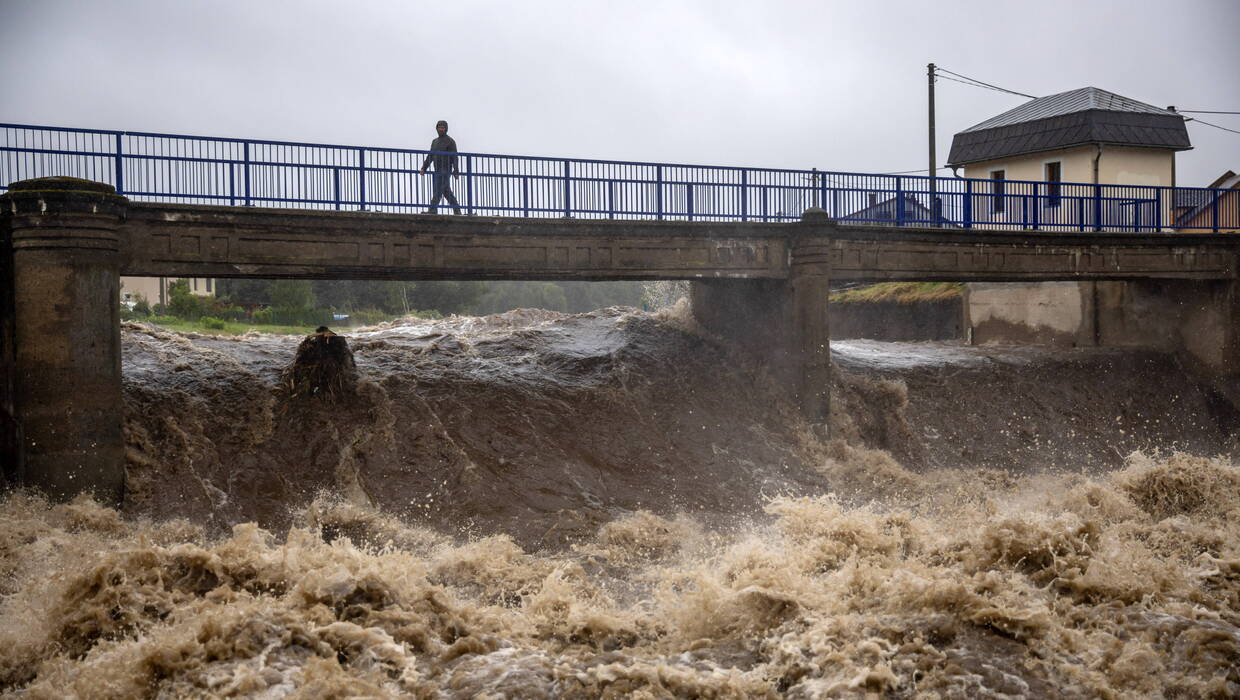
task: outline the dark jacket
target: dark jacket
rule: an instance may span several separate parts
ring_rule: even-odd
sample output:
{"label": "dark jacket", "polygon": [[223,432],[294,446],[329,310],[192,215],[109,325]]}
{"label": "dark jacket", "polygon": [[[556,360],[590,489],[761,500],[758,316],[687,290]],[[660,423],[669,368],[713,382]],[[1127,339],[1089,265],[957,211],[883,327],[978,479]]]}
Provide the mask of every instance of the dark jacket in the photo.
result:
{"label": "dark jacket", "polygon": [[[458,156],[439,153],[427,154],[422,166],[423,170],[432,162],[436,171],[458,173],[459,169],[457,165]],[[436,137],[432,142],[429,150],[455,153],[457,149],[454,139],[447,135]]]}

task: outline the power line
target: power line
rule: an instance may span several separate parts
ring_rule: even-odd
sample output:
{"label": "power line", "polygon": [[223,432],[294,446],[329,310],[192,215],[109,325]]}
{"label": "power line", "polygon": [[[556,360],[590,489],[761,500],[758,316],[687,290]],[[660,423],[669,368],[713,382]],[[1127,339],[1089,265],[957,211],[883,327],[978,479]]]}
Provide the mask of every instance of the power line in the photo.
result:
{"label": "power line", "polygon": [[1240,111],[1222,111],[1200,110],[1184,110],[1178,109],[1174,111],[1185,113],[1198,113],[1217,114],[1240,115]]}
{"label": "power line", "polygon": [[1240,134],[1240,130],[1232,129],[1207,122],[1201,120],[1197,118],[1189,118],[1185,121],[1191,121],[1195,122],[1233,133]]}
{"label": "power line", "polygon": [[[916,169],[899,171],[888,171],[877,173],[879,175],[897,175],[919,173],[924,173],[929,169],[924,167]],[[935,170],[949,170],[950,166],[938,166]]]}
{"label": "power line", "polygon": [[939,77],[956,82],[970,81],[963,84],[970,84],[977,87],[985,87],[985,88],[1032,99],[1036,99],[1036,96],[1007,89],[982,81],[936,66],[936,76],[940,71],[964,80],[956,80],[939,75]]}

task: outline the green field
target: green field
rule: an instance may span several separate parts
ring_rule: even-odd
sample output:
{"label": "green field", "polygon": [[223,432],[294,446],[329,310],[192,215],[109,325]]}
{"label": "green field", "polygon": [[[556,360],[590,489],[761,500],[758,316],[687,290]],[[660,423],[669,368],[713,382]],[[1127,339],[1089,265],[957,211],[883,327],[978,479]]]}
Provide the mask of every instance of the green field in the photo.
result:
{"label": "green field", "polygon": [[964,290],[964,284],[951,282],[885,282],[841,291],[831,294],[829,300],[833,303],[867,303],[890,302],[909,304],[921,302],[945,301],[961,297]]}
{"label": "green field", "polygon": [[155,316],[143,319],[136,319],[135,322],[149,323],[164,328],[180,332],[190,332],[211,335],[240,335],[252,330],[263,333],[274,334],[299,335],[307,335],[314,332],[315,326],[305,325],[272,325],[225,321],[222,328],[208,327],[198,320],[189,320],[166,316]]}

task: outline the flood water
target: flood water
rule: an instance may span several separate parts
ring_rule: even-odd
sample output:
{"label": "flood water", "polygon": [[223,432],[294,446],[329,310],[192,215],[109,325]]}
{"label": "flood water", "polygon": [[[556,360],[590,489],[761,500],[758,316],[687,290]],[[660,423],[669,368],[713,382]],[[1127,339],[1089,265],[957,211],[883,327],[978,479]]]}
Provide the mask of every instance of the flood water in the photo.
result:
{"label": "flood water", "polygon": [[612,308],[583,316],[530,311],[344,331],[357,365],[357,380],[335,395],[293,395],[281,382],[302,338],[252,334],[238,338],[185,336],[134,323],[123,328],[128,495],[119,512],[85,499],[57,506],[25,492],[5,494],[0,506],[0,694],[18,698],[351,697],[495,698],[1140,697],[1240,697],[1240,545],[1239,386],[1198,381],[1169,356],[1131,349],[1051,350],[858,341],[833,343],[832,440],[820,441],[759,362],[694,329],[683,309],[658,315]]}

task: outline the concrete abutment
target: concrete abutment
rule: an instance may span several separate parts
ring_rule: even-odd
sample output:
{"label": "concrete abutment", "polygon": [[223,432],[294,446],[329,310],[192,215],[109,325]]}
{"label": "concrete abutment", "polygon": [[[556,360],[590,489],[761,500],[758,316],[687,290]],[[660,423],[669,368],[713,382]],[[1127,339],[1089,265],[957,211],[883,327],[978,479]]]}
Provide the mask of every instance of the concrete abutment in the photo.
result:
{"label": "concrete abutment", "polygon": [[18,483],[37,488],[58,500],[89,491],[106,504],[119,504],[124,492],[124,472],[119,315],[119,278],[121,259],[118,230],[128,204],[111,186],[72,178],[46,178],[13,183],[0,202],[12,274],[8,292],[14,312],[6,324],[10,398],[20,433]]}
{"label": "concrete abutment", "polygon": [[822,437],[827,437],[830,399],[830,366],[828,304],[830,275],[829,220],[809,213],[790,243],[790,275],[789,279],[763,280],[718,279],[695,281],[691,286],[691,300],[694,316],[703,327],[766,362],[775,377],[790,388],[804,416]]}

